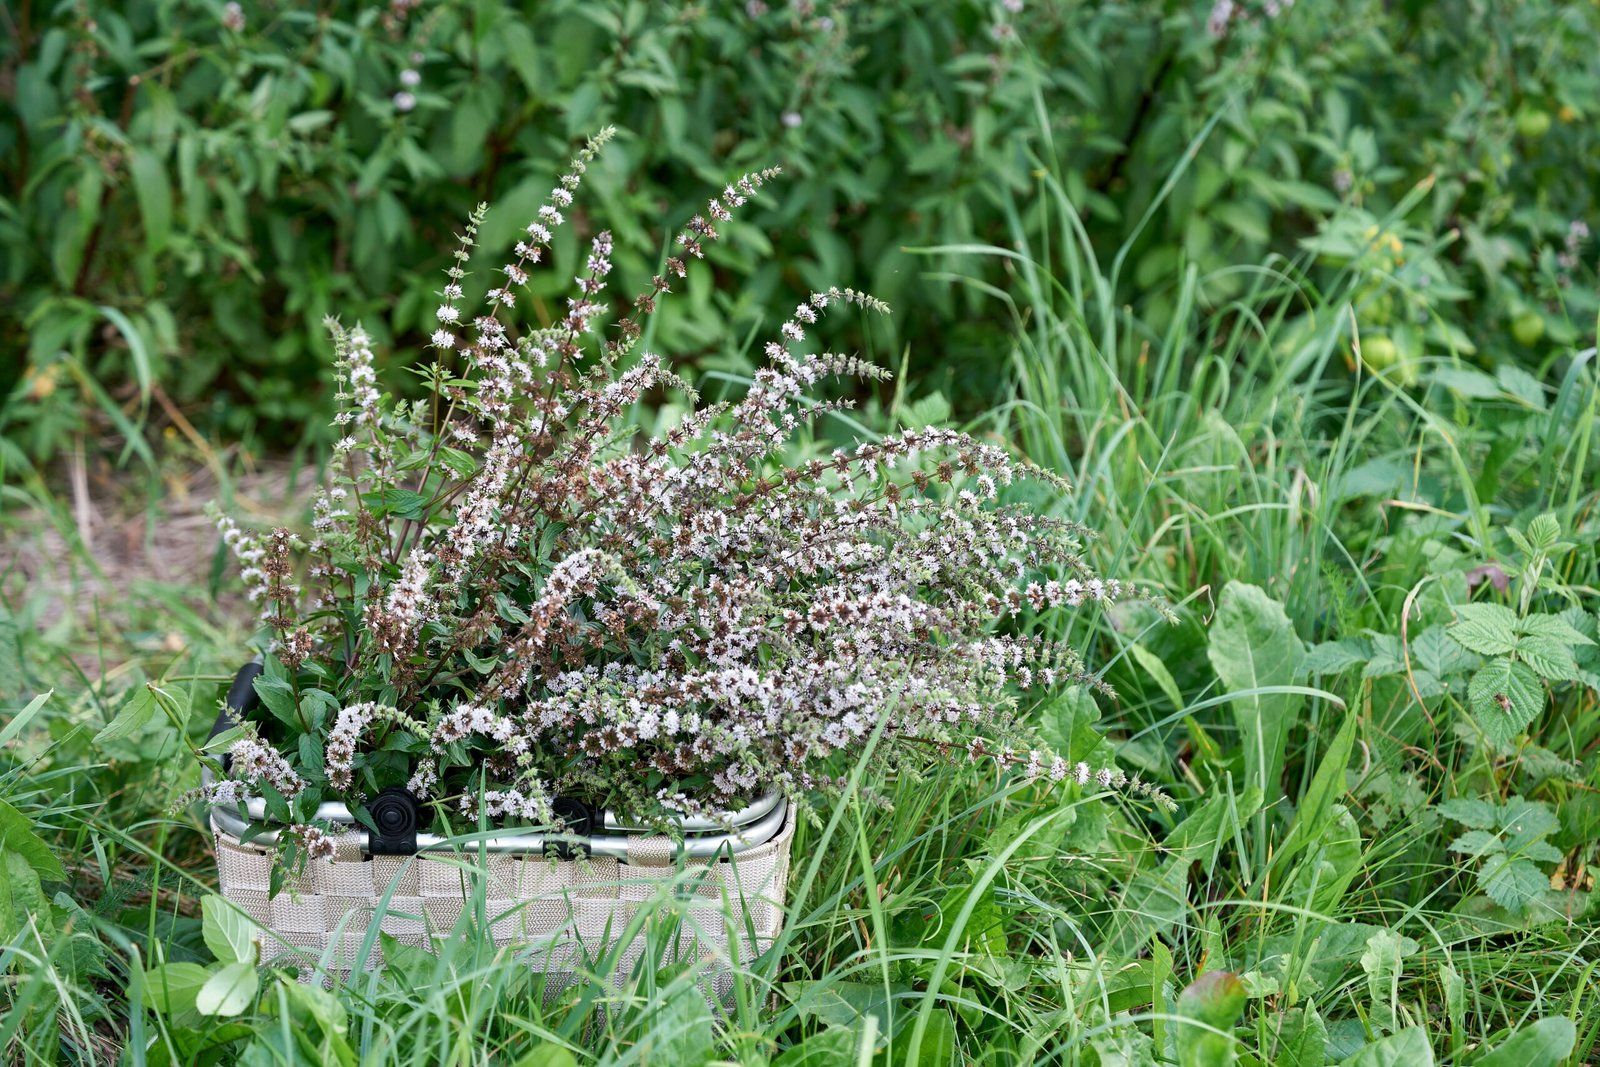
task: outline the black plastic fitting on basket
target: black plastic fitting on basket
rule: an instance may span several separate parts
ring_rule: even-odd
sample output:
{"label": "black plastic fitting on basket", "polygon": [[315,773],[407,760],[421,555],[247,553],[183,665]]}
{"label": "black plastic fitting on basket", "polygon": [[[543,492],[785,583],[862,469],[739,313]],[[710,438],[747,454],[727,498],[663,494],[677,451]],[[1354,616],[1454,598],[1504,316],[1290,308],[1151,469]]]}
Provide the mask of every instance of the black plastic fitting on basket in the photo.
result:
{"label": "black plastic fitting on basket", "polygon": [[[226,698],[225,707],[219,714],[207,738],[208,742],[231,727],[235,719],[241,718],[255,707],[259,700],[253,686],[254,680],[264,671],[260,661],[251,661],[240,668],[231,685]],[[225,773],[231,769],[231,756],[225,753],[219,759]]]}
{"label": "black plastic fitting on basket", "polygon": [[[585,839],[604,823],[603,812],[574,797],[560,795],[552,803],[552,812],[563,824],[565,834]],[[588,853],[588,847],[581,842],[557,841],[548,846],[560,860],[571,860]]]}
{"label": "black plastic fitting on basket", "polygon": [[417,837],[419,818],[419,802],[409,791],[400,787],[390,787],[382,791],[366,805],[376,831],[369,834],[367,851],[373,855],[411,855],[417,853]]}

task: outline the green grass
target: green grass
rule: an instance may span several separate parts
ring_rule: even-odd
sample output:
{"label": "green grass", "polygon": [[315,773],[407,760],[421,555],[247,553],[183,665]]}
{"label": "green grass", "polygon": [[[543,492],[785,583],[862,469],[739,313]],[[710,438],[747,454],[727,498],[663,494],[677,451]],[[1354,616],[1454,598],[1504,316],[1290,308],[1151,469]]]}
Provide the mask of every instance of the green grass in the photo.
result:
{"label": "green grass", "polygon": [[[1072,479],[1077,492],[1043,504],[1101,531],[1097,562],[1162,590],[1176,607],[1175,624],[1140,609],[1041,620],[1072,635],[1117,688],[1115,700],[1063,699],[1039,710],[1042,731],[1075,760],[1101,747],[1181,799],[1177,817],[1013,785],[980,767],[884,781],[868,755],[850,768],[852,789],[798,828],[787,928],[777,948],[742,971],[735,1011],[715,1021],[686,973],[613,974],[602,958],[591,981],[548,1005],[530,964],[462,928],[437,951],[321,989],[278,973],[237,1018],[205,1018],[155,1010],[141,977],[154,960],[209,962],[199,909],[213,879],[200,813],[172,806],[198,775],[164,716],[134,736],[98,746],[91,739],[147,681],[158,681],[191,739],[202,736],[245,642],[240,610],[199,557],[189,587],[141,583],[48,625],[45,598],[16,571],[1,575],[0,708],[35,712],[4,740],[0,792],[65,867],[28,900],[14,871],[1,910],[0,1046],[14,1063],[561,1063],[1201,1063],[1420,1063],[1403,1043],[1415,1029],[1440,1063],[1471,1064],[1527,1027],[1507,1053],[1522,1067],[1600,1060],[1600,937],[1587,892],[1597,860],[1600,711],[1589,683],[1558,683],[1517,745],[1488,744],[1459,685],[1417,699],[1418,636],[1467,599],[1517,603],[1466,573],[1492,561],[1514,577],[1518,550],[1506,531],[1551,511],[1570,540],[1532,599],[1540,609],[1595,608],[1600,595],[1592,440],[1598,403],[1593,349],[1558,359],[1536,396],[1453,355],[1430,358],[1413,386],[1374,376],[1350,354],[1370,278],[1351,273],[1313,290],[1299,261],[1245,269],[1244,297],[1207,307],[1194,271],[1173,281],[1171,325],[1156,333],[1110,298],[1123,255],[1095,259],[1059,184],[1047,177],[1030,203],[1017,202],[1012,248],[939,248],[941,257],[1001,257],[1012,284],[990,296],[1011,309],[1011,398],[972,425]],[[1484,898],[1439,802],[1519,796],[1548,806],[1562,860],[1538,867],[1563,887],[1517,915]],[[1221,635],[1238,625],[1250,650],[1405,637],[1406,671],[1362,665],[1279,674],[1268,657],[1239,685]],[[73,582],[94,574],[97,560],[76,541],[67,491],[38,480],[8,496],[0,532],[19,541],[47,524],[62,532]],[[1285,731],[1281,773],[1253,791],[1249,707]],[[1243,1004],[1185,989],[1209,971],[1240,975]],[[1528,1045],[1561,1032],[1566,1018],[1575,1034],[1542,1058]],[[1057,222],[1023,227],[1024,211]],[[161,522],[155,488],[143,506]]]}

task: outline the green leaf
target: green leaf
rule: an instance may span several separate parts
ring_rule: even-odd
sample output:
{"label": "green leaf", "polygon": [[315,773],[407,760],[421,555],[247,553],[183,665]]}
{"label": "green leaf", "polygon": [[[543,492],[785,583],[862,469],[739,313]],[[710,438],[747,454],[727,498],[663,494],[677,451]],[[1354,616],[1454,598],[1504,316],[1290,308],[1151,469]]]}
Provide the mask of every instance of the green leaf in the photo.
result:
{"label": "green leaf", "polygon": [[1164,662],[1153,652],[1140,643],[1133,643],[1127,647],[1131,655],[1150,676],[1175,708],[1180,709],[1184,708],[1185,702],[1176,681]]}
{"label": "green leaf", "polygon": [[1368,1045],[1342,1063],[1340,1067],[1433,1067],[1435,1059],[1424,1030],[1419,1027],[1412,1027]]}
{"label": "green leaf", "polygon": [[1519,639],[1515,655],[1543,678],[1556,681],[1569,681],[1578,679],[1578,666],[1569,645],[1541,635],[1528,635]]}
{"label": "green leaf", "polygon": [[1292,1011],[1279,1033],[1277,1052],[1272,1062],[1275,1067],[1322,1067],[1325,1062],[1325,1047],[1327,1039],[1327,1027],[1313,1006],[1308,1005],[1303,1011]]}
{"label": "green leaf", "polygon": [[1320,839],[1334,819],[1334,802],[1345,793],[1345,771],[1351,755],[1356,737],[1358,718],[1353,709],[1346,712],[1345,718],[1326,751],[1297,810],[1294,824],[1274,858],[1274,865],[1284,863],[1308,843]]}
{"label": "green leaf", "polygon": [[112,720],[95,735],[94,743],[98,745],[128,737],[140,732],[155,718],[159,708],[152,687],[147,684],[138,688],[124,703]]}
{"label": "green leaf", "polygon": [[[21,732],[43,708],[55,691],[49,690],[36,696],[0,729],[0,748],[9,743],[18,736]],[[4,671],[3,648],[0,648],[0,672]],[[3,620],[4,612],[0,609],[0,620]],[[5,636],[0,632],[0,641]]]}
{"label": "green leaf", "polygon": [[1288,733],[1303,698],[1299,694],[1260,693],[1261,688],[1293,684],[1305,652],[1282,607],[1257,586],[1232,581],[1223,589],[1211,630],[1207,656],[1226,689],[1236,695],[1231,705],[1244,747],[1247,785],[1257,785],[1269,800],[1280,795],[1280,780]]}
{"label": "green leaf", "polygon": [[1247,990],[1238,977],[1230,973],[1214,971],[1202,975],[1180,993],[1176,1008],[1177,1015],[1202,1025],[1178,1025],[1176,1032],[1179,1060],[1182,1067],[1225,1067],[1235,1062],[1237,1043],[1230,1034],[1247,1000]]}
{"label": "green leaf", "polygon": [[1514,914],[1521,914],[1549,888],[1549,879],[1531,862],[1502,853],[1496,853],[1487,858],[1480,869],[1478,877],[1479,885],[1490,899]]}
{"label": "green leaf", "polygon": [[1486,830],[1471,830],[1457,838],[1448,845],[1448,851],[1462,854],[1475,858],[1483,856],[1490,853],[1504,851],[1504,842],[1495,834]]}
{"label": "green leaf", "polygon": [[146,149],[137,149],[132,153],[129,170],[143,224],[147,250],[154,255],[160,253],[168,244],[171,232],[172,196],[170,182],[163,162],[156,154]]}
{"label": "green leaf", "polygon": [[19,811],[4,801],[0,801],[0,851],[8,851],[19,855],[42,880],[66,881],[66,874],[62,865],[45,842],[34,831],[32,822]]}
{"label": "green leaf", "polygon": [[1448,629],[1449,635],[1466,649],[1488,656],[1504,655],[1513,651],[1517,643],[1517,616],[1511,609],[1497,604],[1483,603],[1462,605],[1456,608],[1457,621]]}
{"label": "green leaf", "polygon": [[150,968],[144,976],[146,1002],[155,1010],[169,1016],[195,1009],[198,993],[211,977],[210,972],[200,964],[191,962],[171,962]]}
{"label": "green leaf", "polygon": [[244,962],[253,966],[257,958],[256,926],[248,916],[224,898],[217,895],[208,895],[202,899],[203,924],[202,931],[205,942],[218,960],[225,963]]}
{"label": "green leaf", "polygon": [[236,1016],[246,1010],[254,999],[259,986],[259,978],[253,963],[231,962],[217,969],[200,989],[196,997],[196,1008],[203,1016]]}
{"label": "green leaf", "polygon": [[1545,693],[1534,671],[1527,665],[1504,657],[1493,660],[1474,675],[1468,689],[1469,703],[1480,726],[1492,744],[1503,746],[1514,740],[1545,707]]}
{"label": "green leaf", "polygon": [[1305,663],[1307,671],[1319,674],[1336,674],[1366,663],[1370,655],[1370,650],[1366,640],[1357,638],[1345,638],[1315,645],[1308,652]]}
{"label": "green leaf", "polygon": [[33,928],[27,937],[31,944],[35,935],[48,946],[54,938],[52,915],[42,889],[38,873],[20,853],[0,849],[0,945],[12,942],[24,931]]}
{"label": "green leaf", "polygon": [[293,687],[286,679],[263,673],[254,678],[253,686],[263,706],[276,718],[297,731],[304,729],[298,717]]}
{"label": "green leaf", "polygon": [[681,1065],[685,1067],[699,1067],[710,1062],[715,1054],[715,1030],[706,997],[696,985],[684,982],[669,989],[664,1003],[654,1007],[649,1016],[649,1023],[634,1049],[639,1062]]}
{"label": "green leaf", "polygon": [[577,1067],[578,1061],[572,1052],[564,1046],[546,1042],[530,1050],[515,1062],[515,1067]]}
{"label": "green leaf", "polygon": [[1535,613],[1520,619],[1517,628],[1519,634],[1546,638],[1566,645],[1591,646],[1597,643],[1581,630],[1576,627],[1562,614],[1552,614]]}
{"label": "green leaf", "polygon": [[1536,549],[1547,550],[1559,540],[1561,533],[1560,523],[1552,513],[1544,513],[1532,520],[1527,527],[1527,537]]}
{"label": "green leaf", "polygon": [[1467,798],[1458,798],[1443,802],[1437,806],[1437,811],[1446,818],[1475,829],[1493,829],[1499,825],[1499,810],[1496,805],[1483,800]]}
{"label": "green leaf", "polygon": [[855,1064],[859,1041],[855,1030],[841,1026],[831,1025],[812,1034],[798,1044],[791,1047],[772,1062],[772,1067],[842,1067]]}
{"label": "green leaf", "polygon": [[1576,1026],[1569,1018],[1559,1016],[1539,1020],[1520,1028],[1485,1057],[1477,1061],[1476,1067],[1557,1067],[1571,1054],[1577,1040]]}
{"label": "green leaf", "polygon": [[1441,677],[1471,669],[1479,664],[1479,658],[1450,637],[1444,627],[1435,625],[1427,628],[1410,641],[1410,650],[1417,663],[1425,670]]}

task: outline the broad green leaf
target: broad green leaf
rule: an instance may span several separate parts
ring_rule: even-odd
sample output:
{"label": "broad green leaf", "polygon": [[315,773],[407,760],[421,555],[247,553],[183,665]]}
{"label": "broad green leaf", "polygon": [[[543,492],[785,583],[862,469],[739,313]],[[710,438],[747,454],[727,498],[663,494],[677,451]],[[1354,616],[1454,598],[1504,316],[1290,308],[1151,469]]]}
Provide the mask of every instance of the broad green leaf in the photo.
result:
{"label": "broad green leaf", "polygon": [[1285,863],[1308,843],[1321,837],[1334,818],[1334,802],[1345,793],[1345,771],[1351,755],[1356,737],[1358,719],[1355,710],[1347,711],[1339,729],[1325,752],[1297,810],[1294,824],[1274,858],[1275,865]]}
{"label": "broad green leaf", "polygon": [[259,985],[258,975],[253,963],[231,962],[217,969],[196,994],[196,1008],[202,1015],[227,1017],[237,1015],[246,1010],[254,999]]}
{"label": "broad green leaf", "polygon": [[1485,859],[1478,875],[1479,885],[1490,899],[1514,914],[1521,914],[1549,888],[1549,879],[1531,862],[1502,853],[1496,853]]}
{"label": "broad green leaf", "polygon": [[1433,1067],[1435,1059],[1424,1030],[1419,1027],[1412,1027],[1368,1045],[1342,1063],[1340,1067]]}
{"label": "broad green leaf", "polygon": [[1448,847],[1449,851],[1476,858],[1490,853],[1504,851],[1504,843],[1496,834],[1485,830],[1471,830],[1452,841]]}
{"label": "broad green leaf", "polygon": [[1305,665],[1308,671],[1321,674],[1335,674],[1365,664],[1370,656],[1370,648],[1365,640],[1357,638],[1346,638],[1320,643],[1311,647],[1306,658]]}
{"label": "broad green leaf", "polygon": [[1480,661],[1478,657],[1453,640],[1443,626],[1431,626],[1414,636],[1410,642],[1410,650],[1415,662],[1430,673],[1442,677],[1476,667]]}
{"label": "broad green leaf", "polygon": [[1127,647],[1132,656],[1151,677],[1176,709],[1182,709],[1185,705],[1181,692],[1172,674],[1160,657],[1140,643],[1133,643]]}
{"label": "broad green leaf", "polygon": [[1246,784],[1258,786],[1269,800],[1280,795],[1280,779],[1288,733],[1304,697],[1297,694],[1260,693],[1261,688],[1292,685],[1304,659],[1304,650],[1281,605],[1259,587],[1234,581],[1223,589],[1210,633],[1208,656],[1226,690],[1236,696],[1231,705],[1245,755]]}
{"label": "broad green leaf", "polygon": [[656,1063],[699,1067],[710,1062],[715,1056],[715,1030],[706,998],[699,988],[689,983],[680,983],[667,990],[664,1003],[654,1006],[648,1017],[648,1023],[633,1049],[641,1063]]}
{"label": "broad green leaf", "polygon": [[1307,1005],[1303,1010],[1292,1011],[1279,1032],[1276,1054],[1272,1061],[1275,1067],[1324,1067],[1327,1028],[1313,1006]]}
{"label": "broad green leaf", "polygon": [[577,1067],[578,1061],[572,1052],[564,1046],[546,1042],[534,1048],[515,1061],[515,1067]]}
{"label": "broad green leaf", "polygon": [[1478,653],[1491,656],[1508,654],[1515,649],[1517,641],[1517,615],[1508,607],[1491,603],[1461,605],[1456,608],[1457,621],[1448,629],[1449,635],[1464,647]]}
{"label": "broad green leaf", "polygon": [[205,942],[218,960],[224,963],[245,962],[253,966],[257,958],[256,926],[248,916],[224,898],[217,895],[208,895],[202,899],[203,924],[202,931]]}
{"label": "broad green leaf", "polygon": [[1517,627],[1518,633],[1527,637],[1543,637],[1563,644],[1582,646],[1594,645],[1595,641],[1575,626],[1562,614],[1552,614],[1534,613],[1519,620]]}
{"label": "broad green leaf", "polygon": [[1195,1021],[1201,1025],[1177,1024],[1176,1033],[1179,1061],[1182,1067],[1225,1067],[1235,1062],[1237,1043],[1230,1034],[1247,1000],[1247,990],[1237,976],[1226,972],[1214,971],[1202,975],[1181,992],[1175,1010],[1182,1019]]}
{"label": "broad green leaf", "polygon": [[772,1062],[772,1067],[838,1067],[855,1064],[858,1045],[857,1031],[843,1026],[831,1025],[822,1030],[815,1032],[797,1045],[792,1046]]}
{"label": "broad green leaf", "polygon": [[4,801],[0,801],[0,851],[11,851],[22,857],[41,879],[64,881],[66,876],[63,866],[46,843],[34,831],[32,822],[19,811]]}
{"label": "broad green leaf", "polygon": [[1418,951],[1420,946],[1415,940],[1385,929],[1373,934],[1368,940],[1366,949],[1360,957],[1360,966],[1365,973],[1374,1021],[1392,1029],[1395,1023],[1395,1007],[1399,998],[1399,984],[1404,968],[1404,960]]}
{"label": "broad green leaf", "polygon": [[0,849],[0,944],[10,943],[24,931],[33,928],[28,937],[30,944],[36,935],[47,947],[55,935],[52,915],[42,889],[38,873],[20,853]]}
{"label": "broad green leaf", "polygon": [[1474,675],[1468,688],[1468,696],[1474,715],[1490,742],[1498,746],[1510,744],[1545,707],[1545,692],[1533,670],[1524,664],[1503,657],[1493,660]]}
{"label": "broad green leaf", "polygon": [[169,1016],[195,1009],[198,993],[211,977],[210,972],[200,964],[191,962],[172,962],[150,968],[144,976],[146,1002],[157,1011]]}
{"label": "broad green leaf", "polygon": [[114,718],[95,735],[94,743],[98,745],[134,735],[145,728],[157,715],[159,708],[152,688],[147,684],[139,687],[124,703]]}
{"label": "broad green leaf", "polygon": [[1569,1018],[1556,1016],[1539,1020],[1520,1028],[1485,1057],[1477,1061],[1476,1067],[1557,1067],[1571,1054],[1577,1040],[1576,1027]]}
{"label": "broad green leaf", "polygon": [[1458,798],[1443,802],[1437,806],[1437,811],[1446,818],[1475,829],[1493,829],[1499,825],[1499,810],[1497,806],[1487,801],[1471,798]]}
{"label": "broad green leaf", "polygon": [[1571,646],[1554,639],[1540,635],[1529,635],[1519,639],[1516,653],[1519,659],[1530,667],[1540,676],[1546,679],[1558,681],[1576,680],[1578,676],[1578,666],[1572,652]]}
{"label": "broad green leaf", "polygon": [[146,149],[136,149],[131,156],[129,171],[143,224],[147,248],[152,254],[161,252],[167,245],[171,232],[172,198],[170,182],[163,162],[155,153]]}

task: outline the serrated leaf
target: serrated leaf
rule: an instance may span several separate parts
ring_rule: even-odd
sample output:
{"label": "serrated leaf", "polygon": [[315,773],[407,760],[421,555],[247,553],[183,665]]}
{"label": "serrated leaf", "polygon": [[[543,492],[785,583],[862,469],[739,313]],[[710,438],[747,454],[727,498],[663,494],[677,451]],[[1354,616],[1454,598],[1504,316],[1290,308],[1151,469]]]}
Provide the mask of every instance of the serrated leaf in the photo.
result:
{"label": "serrated leaf", "polygon": [[1468,689],[1469,702],[1480,727],[1494,745],[1507,745],[1545,708],[1545,693],[1535,672],[1527,665],[1504,657],[1492,661],[1473,676]]}
{"label": "serrated leaf", "polygon": [[1532,520],[1527,527],[1527,537],[1536,548],[1547,550],[1556,543],[1561,534],[1561,525],[1552,513],[1544,513]]}
{"label": "serrated leaf", "polygon": [[202,932],[205,942],[218,960],[225,963],[244,962],[253,966],[257,957],[256,940],[256,926],[248,916],[221,896],[209,895],[202,899],[203,923]]}
{"label": "serrated leaf", "polygon": [[216,970],[201,988],[196,997],[196,1008],[202,1015],[227,1017],[240,1014],[247,1009],[255,997],[259,984],[259,979],[254,964],[234,961],[225,965]]}
{"label": "serrated leaf", "polygon": [[1362,665],[1367,661],[1370,651],[1366,641],[1356,638],[1345,638],[1318,644],[1310,648],[1305,661],[1306,668],[1313,673],[1334,674]]}
{"label": "serrated leaf", "polygon": [[1564,614],[1551,614],[1535,613],[1522,618],[1517,625],[1517,632],[1523,635],[1544,637],[1568,645],[1592,645],[1596,643],[1584,632],[1570,623]]}
{"label": "serrated leaf", "polygon": [[1516,652],[1517,656],[1543,678],[1558,681],[1576,680],[1578,676],[1578,667],[1569,645],[1548,637],[1531,635],[1520,638]]}
{"label": "serrated leaf", "polygon": [[1457,838],[1448,845],[1449,851],[1475,858],[1504,850],[1504,844],[1498,835],[1488,830],[1471,830]]}
{"label": "serrated leaf", "polygon": [[1533,863],[1501,853],[1487,857],[1478,874],[1479,885],[1491,900],[1515,914],[1520,914],[1549,887],[1549,880]]}
{"label": "serrated leaf", "polygon": [[1560,819],[1545,803],[1513,795],[1499,811],[1499,825],[1508,834],[1508,847],[1514,850],[1522,843],[1556,832],[1560,827]]}
{"label": "serrated leaf", "polygon": [[1442,626],[1436,625],[1427,628],[1410,640],[1410,649],[1415,663],[1435,675],[1441,677],[1474,668],[1480,663],[1479,657],[1451,638]]}
{"label": "serrated leaf", "polygon": [[1457,798],[1438,804],[1437,811],[1444,817],[1475,829],[1496,829],[1499,824],[1499,808],[1495,805],[1483,800],[1468,798]]}
{"label": "serrated leaf", "polygon": [[1488,656],[1503,655],[1514,651],[1517,640],[1517,616],[1511,609],[1497,604],[1464,604],[1456,608],[1457,620],[1448,630],[1448,634],[1466,649]]}

